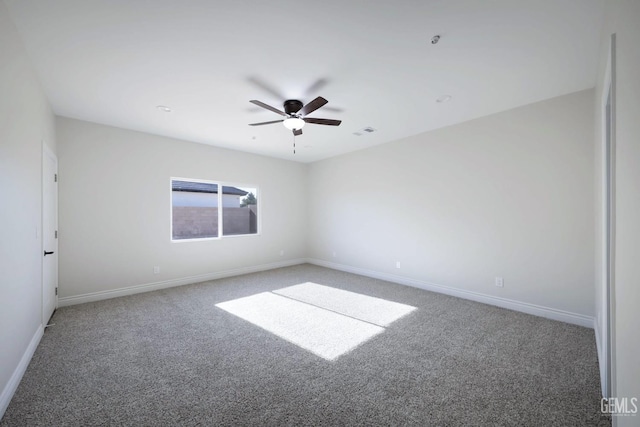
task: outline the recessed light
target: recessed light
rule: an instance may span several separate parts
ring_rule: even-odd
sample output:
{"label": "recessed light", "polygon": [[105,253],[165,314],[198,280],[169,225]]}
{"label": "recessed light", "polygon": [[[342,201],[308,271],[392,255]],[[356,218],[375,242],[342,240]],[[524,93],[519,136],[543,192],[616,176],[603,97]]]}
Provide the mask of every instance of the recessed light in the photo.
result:
{"label": "recessed light", "polygon": [[452,98],[452,96],[448,95],[444,95],[436,99],[436,102],[440,103],[444,103],[449,102]]}
{"label": "recessed light", "polygon": [[162,105],[160,105],[156,106],[157,109],[163,112],[168,113],[172,111],[170,107]]}

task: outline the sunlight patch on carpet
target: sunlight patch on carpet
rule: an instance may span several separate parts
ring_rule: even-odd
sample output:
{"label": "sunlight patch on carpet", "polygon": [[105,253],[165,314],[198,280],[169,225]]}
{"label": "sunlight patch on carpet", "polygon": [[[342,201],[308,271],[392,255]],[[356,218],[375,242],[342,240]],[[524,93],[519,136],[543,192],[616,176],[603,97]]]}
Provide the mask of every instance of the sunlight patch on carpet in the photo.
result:
{"label": "sunlight patch on carpet", "polygon": [[308,282],[270,292],[265,292],[217,304],[216,306],[316,355],[331,361],[350,351],[371,338],[383,332],[390,323],[414,310],[414,307]]}
{"label": "sunlight patch on carpet", "polygon": [[273,291],[274,293],[304,302],[380,326],[387,326],[417,308],[411,306],[365,295],[308,282]]}

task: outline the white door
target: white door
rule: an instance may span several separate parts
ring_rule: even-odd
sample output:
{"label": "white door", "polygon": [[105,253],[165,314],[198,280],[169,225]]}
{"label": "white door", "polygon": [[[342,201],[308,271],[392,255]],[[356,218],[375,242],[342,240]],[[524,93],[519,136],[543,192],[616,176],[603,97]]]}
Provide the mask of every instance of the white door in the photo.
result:
{"label": "white door", "polygon": [[43,253],[42,308],[42,317],[43,327],[47,324],[57,306],[58,262],[57,223],[58,217],[57,213],[58,207],[57,178],[57,159],[54,153],[43,144],[43,171],[42,175],[43,179],[43,191],[42,218],[43,222],[42,231]]}

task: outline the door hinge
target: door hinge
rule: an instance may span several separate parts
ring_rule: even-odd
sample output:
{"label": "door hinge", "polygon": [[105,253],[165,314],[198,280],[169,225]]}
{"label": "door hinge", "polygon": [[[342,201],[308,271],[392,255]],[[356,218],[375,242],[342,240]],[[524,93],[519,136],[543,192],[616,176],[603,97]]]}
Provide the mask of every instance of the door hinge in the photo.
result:
{"label": "door hinge", "polygon": [[58,293],[58,287],[56,287],[55,290],[55,294],[57,297]]}
{"label": "door hinge", "polygon": [[58,232],[56,229],[54,233],[54,238],[56,238],[57,240],[58,236]]}
{"label": "door hinge", "polygon": [[54,174],[54,182],[58,182],[58,175],[56,174]]}

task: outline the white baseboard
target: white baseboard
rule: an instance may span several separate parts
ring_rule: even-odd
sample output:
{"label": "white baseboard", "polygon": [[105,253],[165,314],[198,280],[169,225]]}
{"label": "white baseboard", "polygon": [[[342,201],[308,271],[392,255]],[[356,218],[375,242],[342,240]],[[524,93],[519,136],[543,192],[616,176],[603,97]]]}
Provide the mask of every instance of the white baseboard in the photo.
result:
{"label": "white baseboard", "polygon": [[392,282],[413,287],[475,301],[529,314],[590,328],[594,328],[594,318],[589,316],[518,301],[508,299],[431,283],[405,277],[331,262],[319,259],[309,258],[306,262],[316,265]]}
{"label": "white baseboard", "polygon": [[335,263],[329,261],[313,258],[298,259],[227,270],[211,273],[138,285],[112,290],[96,292],[60,298],[57,303],[59,307],[97,301],[184,285],[273,269],[307,263],[374,278],[466,299],[538,316],[594,329],[595,323],[593,317],[552,308],[450,287],[426,282],[401,276]]}
{"label": "white baseboard", "polygon": [[8,382],[0,395],[0,419],[2,418],[27,368],[44,332],[42,325],[39,325],[28,346]]}
{"label": "white baseboard", "polygon": [[57,307],[61,307],[97,301],[124,296],[174,287],[234,276],[296,265],[306,263],[307,259],[294,259],[285,261],[254,266],[245,267],[204,274],[144,284],[104,291],[94,292],[90,293],[59,298]]}

